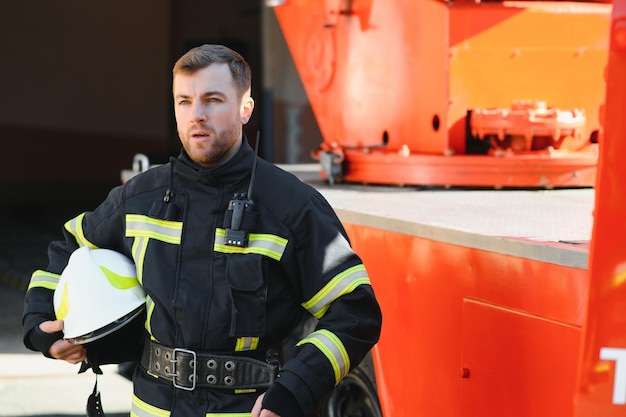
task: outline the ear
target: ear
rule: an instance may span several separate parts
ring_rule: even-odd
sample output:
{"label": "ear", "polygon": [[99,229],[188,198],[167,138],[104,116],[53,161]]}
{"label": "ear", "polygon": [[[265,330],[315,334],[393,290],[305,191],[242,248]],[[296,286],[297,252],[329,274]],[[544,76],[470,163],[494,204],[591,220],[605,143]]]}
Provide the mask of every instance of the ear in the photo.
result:
{"label": "ear", "polygon": [[240,110],[240,117],[242,125],[247,123],[251,117],[254,107],[254,100],[248,95],[244,95],[241,105]]}

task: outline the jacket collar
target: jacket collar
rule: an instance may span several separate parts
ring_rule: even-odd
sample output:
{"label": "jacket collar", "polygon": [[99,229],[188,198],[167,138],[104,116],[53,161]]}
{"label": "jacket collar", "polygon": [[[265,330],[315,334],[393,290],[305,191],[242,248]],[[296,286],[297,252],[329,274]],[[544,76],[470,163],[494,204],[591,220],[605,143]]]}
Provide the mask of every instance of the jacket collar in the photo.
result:
{"label": "jacket collar", "polygon": [[232,184],[250,176],[255,155],[253,150],[249,144],[245,132],[242,136],[242,143],[237,152],[228,160],[218,166],[211,168],[206,168],[193,161],[183,148],[176,161],[176,175],[180,175],[185,179],[199,182],[207,185],[226,184]]}

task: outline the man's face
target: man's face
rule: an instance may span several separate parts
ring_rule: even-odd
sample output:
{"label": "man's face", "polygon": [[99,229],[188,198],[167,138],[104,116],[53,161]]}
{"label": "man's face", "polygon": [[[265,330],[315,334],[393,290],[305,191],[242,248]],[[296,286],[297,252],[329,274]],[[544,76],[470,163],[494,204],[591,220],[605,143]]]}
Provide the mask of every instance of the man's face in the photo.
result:
{"label": "man's face", "polygon": [[254,102],[247,91],[241,99],[237,91],[227,64],[212,64],[191,74],[179,73],[174,76],[173,87],[174,103],[178,134],[184,148],[191,159],[205,167],[213,167],[229,159],[237,150],[241,142],[243,124],[247,123],[252,113]]}

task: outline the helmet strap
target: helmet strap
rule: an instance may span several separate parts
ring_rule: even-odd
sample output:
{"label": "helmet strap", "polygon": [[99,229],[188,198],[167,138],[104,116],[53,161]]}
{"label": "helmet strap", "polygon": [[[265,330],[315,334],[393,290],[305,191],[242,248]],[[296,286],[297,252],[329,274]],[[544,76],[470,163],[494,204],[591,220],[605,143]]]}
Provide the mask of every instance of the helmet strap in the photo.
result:
{"label": "helmet strap", "polygon": [[87,417],[105,417],[105,414],[103,410],[101,400],[100,393],[97,387],[97,382],[98,374],[94,377],[96,378],[94,387],[93,391],[88,398],[86,410]]}

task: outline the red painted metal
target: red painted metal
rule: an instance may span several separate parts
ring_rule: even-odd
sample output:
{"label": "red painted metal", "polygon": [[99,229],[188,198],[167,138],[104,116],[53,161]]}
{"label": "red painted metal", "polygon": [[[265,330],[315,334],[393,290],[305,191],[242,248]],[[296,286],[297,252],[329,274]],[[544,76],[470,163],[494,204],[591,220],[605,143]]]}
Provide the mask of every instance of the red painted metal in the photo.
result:
{"label": "red painted metal", "polygon": [[[406,156],[375,151],[367,153],[360,151],[347,151],[343,151],[350,162],[346,167],[346,177],[361,182],[376,184],[424,184],[448,186],[458,185],[492,187],[538,187],[547,188],[563,186],[585,186],[595,183],[597,155],[592,151],[587,153],[579,152],[575,156],[541,155],[522,155],[495,157],[472,155],[449,156],[419,155]],[[491,159],[486,164],[486,158]]]}
{"label": "red painted metal", "polygon": [[[594,186],[597,157],[587,153],[581,157],[575,152],[545,152],[549,144],[537,153],[518,158],[514,153],[498,160],[486,154],[469,161],[461,157],[476,153],[487,153],[488,143],[471,135],[467,115],[470,110],[511,107],[512,103],[526,100],[545,102],[547,106],[565,110],[582,109],[585,115],[583,142],[588,147],[592,133],[599,130],[599,110],[604,98],[603,66],[606,60],[610,4],[551,2],[446,2],[434,0],[396,0],[392,1],[354,0],[294,0],[274,9],[303,82],[324,139],[321,150],[344,156],[340,178],[349,182],[440,185],[484,185],[490,182],[498,186]],[[535,165],[526,163],[533,156],[538,160]],[[565,172],[555,175],[550,165],[556,165],[555,170]]]}
{"label": "red painted metal", "polygon": [[576,417],[609,416],[626,416],[626,247],[624,240],[626,233],[626,165],[622,160],[626,152],[626,77],[626,0],[615,0],[613,7],[613,22],[611,28],[610,54],[608,59],[605,128],[605,139],[601,147],[595,212],[596,216],[592,237],[589,272],[590,286],[588,305],[576,397]]}
{"label": "red painted metal", "polygon": [[[474,416],[547,417],[572,415],[573,399],[587,281],[585,270],[499,254],[355,224],[346,224],[356,251],[363,257],[384,314],[382,337],[374,352],[378,387],[384,415],[388,417],[433,416]],[[468,378],[459,377],[459,369],[469,369]]]}

